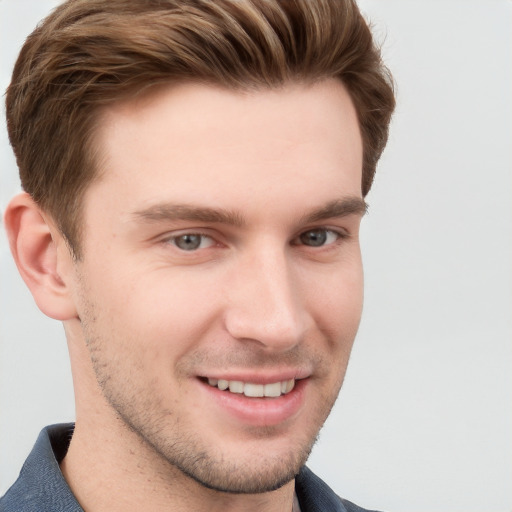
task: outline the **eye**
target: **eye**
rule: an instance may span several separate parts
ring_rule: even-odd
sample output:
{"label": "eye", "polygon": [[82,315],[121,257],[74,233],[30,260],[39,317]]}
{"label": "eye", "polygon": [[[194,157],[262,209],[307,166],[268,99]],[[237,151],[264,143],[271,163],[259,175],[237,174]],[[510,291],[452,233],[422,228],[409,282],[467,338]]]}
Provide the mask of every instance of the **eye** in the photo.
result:
{"label": "eye", "polygon": [[313,247],[320,247],[332,244],[345,235],[331,230],[319,228],[318,229],[314,229],[303,232],[298,238],[298,243],[308,246]]}
{"label": "eye", "polygon": [[167,243],[171,243],[179,249],[183,251],[193,251],[210,247],[216,242],[210,237],[202,234],[190,233],[186,233],[181,235],[172,237],[167,240]]}

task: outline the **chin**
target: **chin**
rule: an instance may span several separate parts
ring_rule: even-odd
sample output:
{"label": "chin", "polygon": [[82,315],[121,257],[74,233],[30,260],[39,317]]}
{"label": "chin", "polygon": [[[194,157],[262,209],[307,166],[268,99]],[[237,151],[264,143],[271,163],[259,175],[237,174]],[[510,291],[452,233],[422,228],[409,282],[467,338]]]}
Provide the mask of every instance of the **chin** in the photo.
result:
{"label": "chin", "polygon": [[203,487],[219,492],[233,494],[258,494],[270,492],[279,489],[294,479],[306,462],[317,438],[317,431],[308,436],[304,431],[299,438],[291,436],[284,447],[281,442],[274,443],[268,439],[266,443],[263,436],[258,440],[236,446],[231,445],[223,449],[211,439],[207,442],[184,437],[169,439],[161,435],[148,436],[139,431],[139,435],[158,457],[168,469],[170,478],[180,478],[180,474],[194,481]]}
{"label": "chin", "polygon": [[256,494],[265,493],[277,490],[293,480],[307,460],[312,447],[298,454],[292,454],[285,458],[281,457],[267,458],[257,461],[242,463],[230,463],[223,461],[211,461],[205,454],[203,459],[199,459],[194,467],[177,466],[181,472],[202,486],[215,491],[232,494]]}

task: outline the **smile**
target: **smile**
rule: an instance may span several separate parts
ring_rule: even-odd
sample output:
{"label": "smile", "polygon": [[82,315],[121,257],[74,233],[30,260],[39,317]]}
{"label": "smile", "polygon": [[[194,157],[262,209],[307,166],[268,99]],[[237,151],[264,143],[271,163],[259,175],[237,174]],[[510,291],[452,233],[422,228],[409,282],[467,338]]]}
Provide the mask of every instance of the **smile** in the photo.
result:
{"label": "smile", "polygon": [[265,384],[260,384],[238,381],[230,381],[222,379],[209,378],[207,379],[209,386],[216,387],[220,390],[238,394],[242,394],[248,397],[257,397],[255,398],[266,397],[275,398],[290,393],[295,386],[295,379],[292,379]]}

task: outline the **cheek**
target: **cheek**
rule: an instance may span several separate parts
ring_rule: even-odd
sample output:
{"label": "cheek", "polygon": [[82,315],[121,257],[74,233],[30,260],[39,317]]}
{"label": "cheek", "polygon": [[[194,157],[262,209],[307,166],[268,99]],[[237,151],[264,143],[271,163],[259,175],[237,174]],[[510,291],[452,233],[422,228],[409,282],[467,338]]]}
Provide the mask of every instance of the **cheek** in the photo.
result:
{"label": "cheek", "polygon": [[121,350],[137,353],[143,359],[158,360],[161,355],[169,365],[169,355],[177,357],[190,350],[204,335],[207,330],[212,328],[217,317],[216,305],[220,303],[220,291],[216,291],[213,275],[210,279],[205,279],[188,272],[172,272],[166,268],[159,271],[141,271],[110,274],[94,281],[87,292],[88,298],[93,304],[95,323],[100,336],[108,338],[110,344],[115,345]]}
{"label": "cheek", "polygon": [[323,279],[318,281],[319,286],[316,286],[310,296],[311,305],[318,324],[336,339],[340,337],[349,340],[355,336],[361,318],[363,299],[363,274],[360,260],[356,260],[349,266],[341,266],[337,269],[333,268]]}

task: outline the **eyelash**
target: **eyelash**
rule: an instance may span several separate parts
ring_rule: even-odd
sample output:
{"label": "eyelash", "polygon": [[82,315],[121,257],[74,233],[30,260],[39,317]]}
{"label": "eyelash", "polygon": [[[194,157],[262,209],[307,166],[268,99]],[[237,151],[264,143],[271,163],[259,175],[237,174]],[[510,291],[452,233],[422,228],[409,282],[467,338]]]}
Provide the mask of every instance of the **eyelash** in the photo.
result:
{"label": "eyelash", "polygon": [[[167,244],[172,244],[178,249],[184,252],[194,252],[200,249],[205,249],[214,245],[215,245],[215,240],[210,236],[203,233],[187,232],[167,238],[163,241]],[[177,244],[177,240],[186,238],[184,237],[199,237],[200,239],[198,247],[194,248],[188,250],[178,246]],[[209,240],[212,242],[206,247],[201,247],[201,246],[205,240]]]}
{"label": "eyelash", "polygon": [[[305,247],[320,248],[333,246],[342,240],[348,238],[348,234],[346,231],[329,229],[327,228],[320,227],[310,229],[303,232],[297,237],[292,241],[293,245],[301,245],[300,241]],[[310,244],[312,245],[305,244],[303,238],[306,235],[311,235],[316,232],[317,234],[321,233],[327,240],[329,236],[333,236],[336,238],[328,243],[324,242],[318,245]]]}
{"label": "eyelash", "polygon": [[[334,245],[344,239],[348,238],[349,234],[345,231],[318,227],[320,228],[311,228],[301,233],[292,240],[291,244],[295,246],[302,245],[306,247],[317,248],[329,247]],[[202,249],[206,249],[215,245],[215,240],[212,236],[198,232],[186,232],[181,234],[168,237],[162,241],[166,244],[171,244],[179,250],[183,252],[188,252],[192,253]],[[185,249],[178,246],[177,241],[186,237],[200,237],[199,245],[190,249]],[[318,245],[304,243],[304,237],[309,234],[311,237],[311,241],[315,242],[313,234],[320,235],[320,244]],[[205,240],[210,240],[210,243],[205,247],[201,247],[201,246]],[[335,238],[327,243],[329,236],[334,236]]]}

